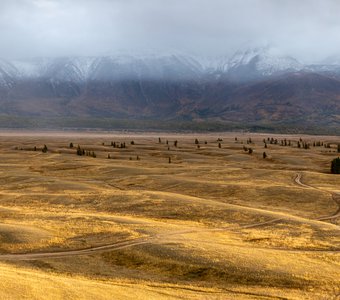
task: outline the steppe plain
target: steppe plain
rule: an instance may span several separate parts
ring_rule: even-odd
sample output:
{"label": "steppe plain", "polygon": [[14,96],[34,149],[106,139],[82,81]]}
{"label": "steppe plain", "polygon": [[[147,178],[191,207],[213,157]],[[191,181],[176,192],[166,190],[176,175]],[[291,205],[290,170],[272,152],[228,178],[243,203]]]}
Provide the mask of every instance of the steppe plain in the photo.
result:
{"label": "steppe plain", "polygon": [[[335,299],[340,299],[340,175],[330,175],[330,161],[338,156],[336,144],[340,142],[340,137],[238,133],[193,134],[92,132],[19,132],[1,131],[0,139],[0,299]],[[78,144],[83,150],[95,152],[96,157],[76,155]],[[300,139],[311,144],[310,149],[297,148],[297,143]],[[320,141],[330,144],[330,148],[312,145]],[[278,144],[269,144],[268,137],[278,139]],[[290,146],[280,145],[284,139],[291,142]],[[41,150],[44,145],[49,149],[45,154]],[[254,149],[251,155],[244,147]],[[126,148],[118,147],[125,142]],[[262,158],[264,150],[268,157]],[[268,145],[264,149],[264,138]]]}

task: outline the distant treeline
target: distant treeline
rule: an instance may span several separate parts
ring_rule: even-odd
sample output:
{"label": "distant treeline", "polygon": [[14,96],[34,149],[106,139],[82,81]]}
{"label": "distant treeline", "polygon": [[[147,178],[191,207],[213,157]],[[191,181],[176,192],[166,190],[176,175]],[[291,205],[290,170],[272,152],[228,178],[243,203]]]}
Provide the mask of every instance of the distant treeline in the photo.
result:
{"label": "distant treeline", "polygon": [[85,117],[33,117],[0,115],[0,129],[22,129],[39,130],[43,129],[48,130],[82,130],[86,129],[99,130],[120,130],[143,131],[157,131],[180,132],[219,132],[236,131],[255,132],[300,134],[298,133],[333,135],[340,131],[340,125],[335,125],[323,126],[317,125],[313,126],[309,125],[297,125],[286,122],[271,124],[258,123],[254,124],[240,121],[239,123],[224,121],[205,120],[203,121],[177,119],[173,120],[137,119],[121,119]]}

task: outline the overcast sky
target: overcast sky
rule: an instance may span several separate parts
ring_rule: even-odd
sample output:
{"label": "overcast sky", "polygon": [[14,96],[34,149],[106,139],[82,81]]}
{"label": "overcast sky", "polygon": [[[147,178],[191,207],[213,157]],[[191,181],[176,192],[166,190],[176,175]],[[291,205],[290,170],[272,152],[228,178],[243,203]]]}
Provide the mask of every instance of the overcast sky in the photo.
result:
{"label": "overcast sky", "polygon": [[340,53],[340,0],[334,0],[0,0],[0,56],[6,58],[40,56],[87,55],[102,55],[125,49],[134,52],[147,49],[153,49],[163,51],[172,51],[191,52],[204,55],[229,55],[239,48],[269,44],[286,53],[306,61],[315,61],[327,56]]}

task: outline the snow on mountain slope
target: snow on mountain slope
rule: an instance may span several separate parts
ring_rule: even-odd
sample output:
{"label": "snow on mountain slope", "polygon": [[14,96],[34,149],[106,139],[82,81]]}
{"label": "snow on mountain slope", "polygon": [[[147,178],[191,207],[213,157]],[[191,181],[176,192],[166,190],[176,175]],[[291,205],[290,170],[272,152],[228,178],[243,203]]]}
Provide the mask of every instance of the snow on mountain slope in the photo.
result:
{"label": "snow on mountain slope", "polygon": [[100,57],[72,57],[50,58],[39,58],[24,60],[16,60],[12,62],[13,66],[17,71],[17,75],[21,78],[45,78],[60,81],[66,81],[83,82],[90,79],[95,80],[117,80],[129,78],[132,79],[158,79],[173,78],[182,79],[197,78],[202,74],[203,70],[199,62],[189,56],[179,55],[148,55],[138,56],[119,54],[121,55],[115,55]]}
{"label": "snow on mountain slope", "polygon": [[244,69],[244,71],[249,71],[256,72],[262,76],[269,76],[278,73],[286,71],[298,71],[303,69],[303,65],[293,58],[289,56],[283,56],[279,54],[275,53],[275,51],[269,48],[254,48],[252,49],[248,49],[244,51],[237,51],[233,57],[229,60],[227,69],[229,73],[230,72],[236,71],[239,69]]}
{"label": "snow on mountain slope", "polygon": [[15,78],[18,76],[18,72],[16,68],[9,62],[2,59],[0,59],[0,86],[4,87],[8,87],[12,86],[14,78]]}
{"label": "snow on mountain slope", "polygon": [[86,81],[89,77],[92,71],[93,64],[96,58],[90,57],[65,57],[63,58],[57,58],[50,60],[43,73],[42,71],[42,76],[51,80],[58,81],[63,81],[80,83]]}
{"label": "snow on mountain slope", "polygon": [[98,58],[93,66],[90,78],[94,80],[110,80],[133,79],[137,80],[142,79],[174,79],[181,80],[199,78],[202,74],[202,69],[199,63],[190,57],[175,55],[152,56],[154,55],[144,56],[118,55],[120,56],[110,56]]}
{"label": "snow on mountain slope", "polygon": [[209,73],[214,72],[226,72],[228,69],[228,64],[229,58],[226,56],[194,56],[195,60],[199,62],[200,66],[204,71]]}
{"label": "snow on mountain slope", "polygon": [[25,59],[11,61],[14,67],[18,70],[18,74],[20,78],[31,78],[40,77],[45,71],[49,63],[50,59],[46,58],[32,58],[34,59],[29,59],[23,60]]}

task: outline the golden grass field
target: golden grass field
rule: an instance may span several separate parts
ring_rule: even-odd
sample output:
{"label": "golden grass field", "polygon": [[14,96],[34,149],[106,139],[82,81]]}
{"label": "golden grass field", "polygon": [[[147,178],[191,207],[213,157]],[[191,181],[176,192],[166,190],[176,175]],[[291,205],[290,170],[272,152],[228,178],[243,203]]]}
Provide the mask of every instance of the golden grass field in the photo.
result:
{"label": "golden grass field", "polygon": [[[340,137],[328,137],[238,133],[204,134],[125,133],[93,132],[3,132],[0,137],[0,299],[335,299],[340,299],[340,175],[329,174],[331,160],[339,155],[335,149]],[[331,149],[320,146],[303,149],[297,148],[296,143],[300,138],[312,144],[317,141],[331,143]],[[291,140],[292,146],[270,144],[265,150],[263,140],[268,137]],[[75,155],[78,144],[82,149],[95,152],[97,158]],[[110,142],[126,143],[126,148],[113,148]],[[243,150],[243,146],[252,148],[254,152],[249,154]],[[41,151],[45,143],[48,149],[47,154]],[[195,142],[195,138],[199,139],[199,149]],[[252,144],[246,144],[248,138],[252,139]],[[269,157],[263,159],[264,150]],[[68,147],[72,141],[74,148]]]}

